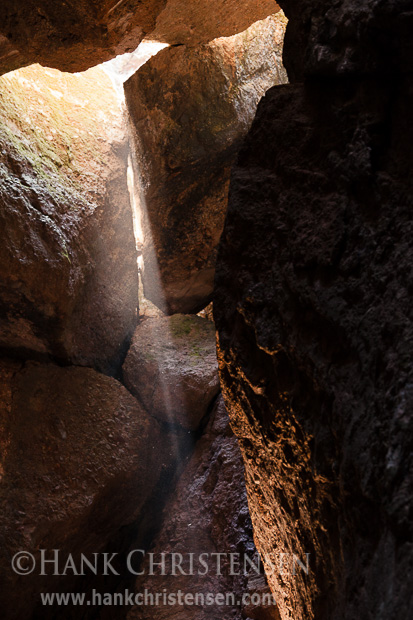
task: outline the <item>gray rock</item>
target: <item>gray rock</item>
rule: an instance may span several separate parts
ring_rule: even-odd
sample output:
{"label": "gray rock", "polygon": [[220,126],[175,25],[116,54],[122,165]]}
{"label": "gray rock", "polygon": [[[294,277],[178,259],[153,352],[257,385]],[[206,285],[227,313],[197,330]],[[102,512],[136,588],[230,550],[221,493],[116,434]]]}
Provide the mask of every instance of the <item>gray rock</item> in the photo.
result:
{"label": "gray rock", "polygon": [[389,0],[384,3],[380,0],[340,1],[332,3],[325,0],[283,0],[282,7],[290,21],[286,33],[284,61],[291,81],[301,81],[304,76],[322,76],[330,78],[335,75],[340,77],[374,75],[380,79],[388,79],[400,72],[407,74],[412,71],[412,55],[411,40],[412,16],[410,0]]}

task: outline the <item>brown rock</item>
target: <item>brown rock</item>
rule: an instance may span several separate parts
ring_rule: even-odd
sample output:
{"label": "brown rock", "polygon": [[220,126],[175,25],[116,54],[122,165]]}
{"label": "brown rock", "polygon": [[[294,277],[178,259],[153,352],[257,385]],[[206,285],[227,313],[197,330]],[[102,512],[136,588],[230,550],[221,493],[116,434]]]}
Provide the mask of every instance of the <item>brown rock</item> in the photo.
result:
{"label": "brown rock", "polygon": [[164,41],[170,44],[198,45],[202,43],[207,43],[218,37],[228,37],[245,31],[251,24],[264,19],[280,10],[278,4],[273,0],[263,0],[256,2],[249,0],[193,0],[189,3],[185,0],[168,0],[162,12],[158,15],[155,29],[151,32],[150,39]]}
{"label": "brown rock", "polygon": [[37,62],[45,66],[54,67],[64,71],[82,71],[112,58],[117,55],[134,50],[145,35],[154,27],[157,15],[164,8],[165,0],[129,0],[125,1],[105,0],[98,2],[94,0],[76,0],[72,2],[56,2],[52,0],[3,0],[0,6],[0,74],[25,65]]}
{"label": "brown rock", "polygon": [[287,81],[281,60],[283,37],[287,19],[280,13],[255,24],[242,34],[195,48],[181,46],[162,50],[125,83],[126,99],[136,136],[136,178],[141,178],[142,192],[140,203],[143,231],[144,287],[145,295],[165,312],[197,312],[211,300],[217,246],[225,217],[230,169],[241,141],[250,126],[259,99],[271,85]]}
{"label": "brown rock", "polygon": [[143,38],[174,43],[198,44],[209,41],[219,36],[228,36],[243,31],[254,22],[276,12],[279,8],[274,0],[264,0],[258,3],[252,0],[197,0],[189,3],[182,0],[129,0],[125,1],[105,0],[97,3],[93,0],[78,0],[68,3],[57,3],[52,0],[3,0],[0,6],[0,74],[28,64],[36,63],[66,71],[82,71],[124,53],[134,51]]}
{"label": "brown rock", "polygon": [[[269,594],[264,575],[256,574],[253,569],[244,572],[244,557],[248,556],[257,566],[258,556],[254,545],[246,495],[242,461],[237,441],[231,431],[223,402],[220,398],[209,423],[178,483],[175,493],[164,508],[164,524],[151,549],[155,563],[161,561],[161,554],[165,553],[165,575],[160,574],[161,569],[157,566],[151,576],[150,556],[146,555],[141,567],[134,570],[145,573],[136,580],[135,591],[141,593],[145,592],[175,594],[180,590],[184,595],[203,595],[234,594],[236,601],[241,601],[243,594]],[[127,616],[128,620],[143,619],[193,619],[202,620],[232,618],[236,620],[247,618],[266,620],[279,620],[276,606],[231,604],[223,605],[166,605],[162,604],[154,606],[134,606]],[[186,575],[182,575],[179,569],[172,571],[172,553],[181,554],[182,558],[181,566]],[[209,569],[206,575],[198,575],[198,570],[205,574],[205,566],[198,563],[201,553]],[[216,553],[222,553],[220,571],[217,567]],[[232,569],[229,561],[230,553],[234,554]],[[193,553],[193,568],[190,563],[190,553]]]}
{"label": "brown rock", "polygon": [[219,383],[217,366],[214,324],[206,319],[194,316],[174,315],[173,317],[147,318],[138,325],[123,367],[123,375],[125,384],[140,400],[151,415],[171,424],[177,423],[190,430],[197,429],[211,402],[219,391]]}
{"label": "brown rock", "polygon": [[404,577],[412,567],[411,549],[413,518],[410,488],[413,482],[411,391],[412,307],[411,195],[412,127],[407,120],[412,104],[412,81],[395,76],[392,85],[376,79],[323,80],[271,89],[259,105],[257,116],[233,172],[228,214],[218,259],[214,309],[219,338],[221,381],[232,424],[240,442],[246,466],[246,479],[257,546],[266,557],[280,550],[289,550],[301,557],[310,553],[310,574],[269,575],[283,620],[386,618],[410,617],[413,613],[413,597]]}
{"label": "brown rock", "polygon": [[[62,587],[71,590],[71,572],[60,580],[57,576],[40,577],[40,549],[61,549],[58,572],[62,572],[69,554],[78,560],[80,552],[93,559],[93,553],[102,551],[110,537],[122,527],[135,519],[154,490],[162,471],[176,459],[172,443],[161,433],[158,422],[149,416],[121,384],[90,369],[80,368],[61,368],[51,365],[30,365],[18,370],[2,364],[3,372],[8,374],[7,388],[11,396],[4,401],[7,423],[3,429],[6,447],[2,454],[2,473],[0,491],[1,524],[0,528],[1,554],[0,564],[2,577],[1,602],[2,616],[9,620],[30,618],[42,591],[57,591]],[[31,574],[18,577],[11,568],[11,560],[16,552],[30,551],[35,556],[36,568]]]}
{"label": "brown rock", "polygon": [[83,365],[92,365],[109,373],[116,367],[133,332],[137,320],[138,280],[131,210],[126,174],[127,170],[128,142],[116,94],[109,79],[100,68],[81,75],[62,74],[57,71],[35,66],[1,77],[0,168],[0,317],[0,345],[11,350],[51,355]]}

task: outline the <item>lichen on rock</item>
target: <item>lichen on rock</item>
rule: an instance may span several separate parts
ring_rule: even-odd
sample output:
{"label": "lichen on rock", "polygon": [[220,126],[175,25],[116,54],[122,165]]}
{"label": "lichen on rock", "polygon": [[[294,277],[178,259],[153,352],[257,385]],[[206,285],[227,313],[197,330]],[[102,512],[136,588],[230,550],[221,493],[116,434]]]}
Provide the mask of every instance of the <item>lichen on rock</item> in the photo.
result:
{"label": "lichen on rock", "polygon": [[138,278],[130,201],[126,178],[128,151],[128,140],[116,93],[109,79],[99,67],[81,75],[63,74],[55,70],[33,66],[1,77],[0,109],[2,114],[0,125],[0,217],[3,239],[0,249],[0,313],[2,317],[0,344],[7,349],[49,355],[83,365],[92,365],[107,372],[113,372],[122,356],[122,349],[132,334],[137,321]]}

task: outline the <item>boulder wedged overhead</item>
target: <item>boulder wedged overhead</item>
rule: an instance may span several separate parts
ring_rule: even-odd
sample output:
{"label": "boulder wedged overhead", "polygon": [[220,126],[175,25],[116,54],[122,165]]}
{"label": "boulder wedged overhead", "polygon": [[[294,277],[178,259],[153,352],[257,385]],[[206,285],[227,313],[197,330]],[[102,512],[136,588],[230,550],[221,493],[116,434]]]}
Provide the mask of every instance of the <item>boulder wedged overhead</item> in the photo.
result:
{"label": "boulder wedged overhead", "polygon": [[128,140],[116,93],[105,73],[98,68],[81,75],[63,74],[54,70],[34,66],[1,77],[0,107],[2,114],[0,125],[0,216],[2,241],[0,245],[0,346],[11,351],[49,355],[77,364],[94,366],[106,372],[116,369],[137,322],[138,286],[137,259],[127,178]]}
{"label": "boulder wedged overhead", "polygon": [[171,45],[182,44],[190,46],[209,42],[218,37],[228,37],[244,31],[254,23],[276,13],[280,8],[274,0],[261,0],[257,3],[253,0],[193,0],[189,2],[185,0],[168,0],[163,10],[158,16],[154,30],[150,33],[150,38],[167,42]]}
{"label": "boulder wedged overhead", "polygon": [[136,179],[140,179],[141,188],[139,197],[143,231],[143,279],[145,295],[165,312],[197,312],[211,300],[217,246],[225,217],[230,169],[242,140],[249,128],[259,99],[270,86],[287,81],[281,59],[286,18],[280,13],[256,23],[243,33],[232,37],[215,40],[209,44],[196,47],[181,46],[164,49],[149,61],[125,83],[125,93],[135,139],[135,155]]}
{"label": "boulder wedged overhead", "polygon": [[56,2],[52,0],[4,0],[0,7],[0,74],[28,64],[37,63],[64,71],[83,71],[123,53],[133,51],[144,37],[155,25],[157,15],[164,8],[165,0],[130,0],[119,2],[112,0],[77,0],[73,2]]}
{"label": "boulder wedged overhead", "polygon": [[189,2],[182,0],[101,0],[76,0],[69,2],[56,2],[52,0],[3,0],[0,6],[0,74],[30,64],[37,63],[64,71],[83,71],[123,53],[135,50],[142,39],[146,38],[171,43],[188,43],[197,44],[209,41],[219,36],[228,36],[244,30],[254,22],[276,12],[279,8],[275,0],[265,0],[258,2],[251,0],[200,0]]}
{"label": "boulder wedged overhead", "polygon": [[218,331],[220,374],[226,404],[243,453],[251,512],[258,549],[266,555],[283,546],[310,555],[309,579],[276,575],[269,578],[272,591],[279,594],[281,619],[319,618],[357,620],[362,616],[393,618],[413,615],[413,597],[402,576],[411,570],[412,508],[408,490],[413,480],[412,444],[413,430],[407,411],[412,408],[411,371],[412,316],[409,295],[412,291],[411,198],[412,124],[407,120],[412,106],[410,12],[409,3],[286,1],[283,7],[289,20],[283,57],[291,82],[306,81],[270,90],[260,104],[257,115],[234,169],[229,194],[229,207],[217,263],[214,315]]}

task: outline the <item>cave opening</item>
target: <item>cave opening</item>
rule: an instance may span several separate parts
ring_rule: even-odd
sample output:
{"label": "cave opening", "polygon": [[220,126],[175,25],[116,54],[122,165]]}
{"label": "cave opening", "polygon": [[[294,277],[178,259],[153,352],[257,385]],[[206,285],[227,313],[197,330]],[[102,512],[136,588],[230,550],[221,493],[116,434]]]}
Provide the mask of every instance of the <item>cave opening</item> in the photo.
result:
{"label": "cave opening", "polygon": [[[132,548],[182,555],[181,582],[160,574],[159,591],[180,587],[206,595],[205,582],[187,568],[192,556],[235,553],[249,559],[249,571],[216,576],[207,584],[213,594],[221,588],[258,597],[270,594],[263,574],[252,570],[255,550],[239,451],[220,395],[211,306],[216,252],[224,221],[230,171],[261,97],[270,86],[288,81],[282,62],[282,44],[287,21],[281,10],[241,32],[193,46],[146,40],[136,50],[81,73],[70,74],[36,64],[1,76],[1,171],[15,204],[20,231],[9,230],[8,263],[19,254],[21,271],[8,270],[10,294],[2,336],[11,378],[22,373],[22,391],[37,403],[42,450],[52,451],[40,467],[39,476],[55,486],[44,506],[64,505],[67,500],[58,496],[62,486],[68,495],[89,493],[90,510],[74,509],[81,534],[60,534],[74,564],[97,548],[102,554],[116,553],[115,574],[95,579],[93,574],[72,574],[53,583],[57,592],[72,590],[89,595],[96,587],[118,593],[125,584],[136,591],[155,582],[125,569],[125,561]],[[144,436],[148,463],[160,452],[148,492],[136,488],[136,478],[146,476],[145,468],[134,469],[132,456],[94,490],[102,455],[94,454],[85,474],[68,469],[72,479],[68,490],[65,478],[67,447],[76,434],[71,390],[79,390],[77,407],[89,407],[110,386],[97,384],[109,375],[128,389],[116,397],[150,425],[154,419],[158,427],[142,432],[129,423],[114,431],[128,444],[125,433]],[[87,611],[79,610],[13,600],[16,618],[140,618],[144,612],[138,604],[108,611],[98,595]],[[38,506],[33,537],[36,556],[59,539],[60,522],[54,535],[48,534],[48,519]],[[17,467],[12,432],[5,450],[4,481],[9,484],[8,463],[14,463],[28,485],[30,461],[36,459],[36,444],[27,449],[27,460]],[[244,602],[241,610],[230,612],[268,620],[280,618],[276,607]],[[47,579],[34,580],[28,589],[50,591]],[[83,395],[82,370],[100,374],[101,378],[89,374],[90,386]],[[155,609],[153,618],[169,617],[168,605]],[[26,507],[17,521],[23,530],[27,522]],[[48,284],[47,296],[38,284],[39,280]],[[136,438],[131,450],[143,450]],[[146,558],[136,568],[147,570]],[[49,427],[55,423],[58,441]],[[122,516],[112,518],[116,508]],[[113,443],[113,432],[106,439]]]}
{"label": "cave opening", "polygon": [[[413,618],[412,590],[405,576],[412,573],[412,273],[411,170],[412,154],[411,1],[301,0],[283,2],[289,21],[282,58],[292,83],[269,88],[264,82],[272,68],[280,81],[284,22],[275,0],[69,0],[2,0],[0,7],[0,73],[21,72],[0,79],[0,579],[0,609],[5,620],[68,618],[233,618],[237,620],[301,619]],[[265,562],[280,551],[278,570],[265,572],[277,605],[269,610],[256,605],[208,607],[128,604],[130,610],[112,602],[127,584],[135,594],[149,588],[164,592],[191,591],[183,575],[136,575],[126,569],[130,544],[143,569],[151,566],[149,553],[176,553],[174,569],[188,549],[254,554],[255,542]],[[101,67],[84,76],[77,73],[136,48],[142,40],[168,43],[125,82],[131,134],[127,135],[115,90]],[[198,587],[213,593],[257,594],[269,590],[259,574],[218,575],[215,568]],[[120,575],[42,574],[42,551],[61,558],[60,567],[94,566],[94,554],[113,559]],[[110,599],[92,599],[89,605],[44,605],[44,594],[90,594],[94,587]],[[173,403],[177,382],[187,390],[193,416],[181,416],[181,404]],[[143,286],[139,286],[136,245],[129,187],[134,189],[136,230],[139,235]],[[170,386],[168,411],[178,411],[175,424],[162,408],[164,385]],[[214,323],[196,315],[212,298]],[[268,40],[258,21],[282,35]],[[250,124],[260,85],[265,93]],[[35,71],[43,71],[44,90],[36,82]],[[141,289],[154,306],[138,301]],[[75,84],[82,84],[84,98],[75,95]],[[219,364],[219,385],[216,370],[215,329]],[[192,589],[200,583],[189,575]]]}

